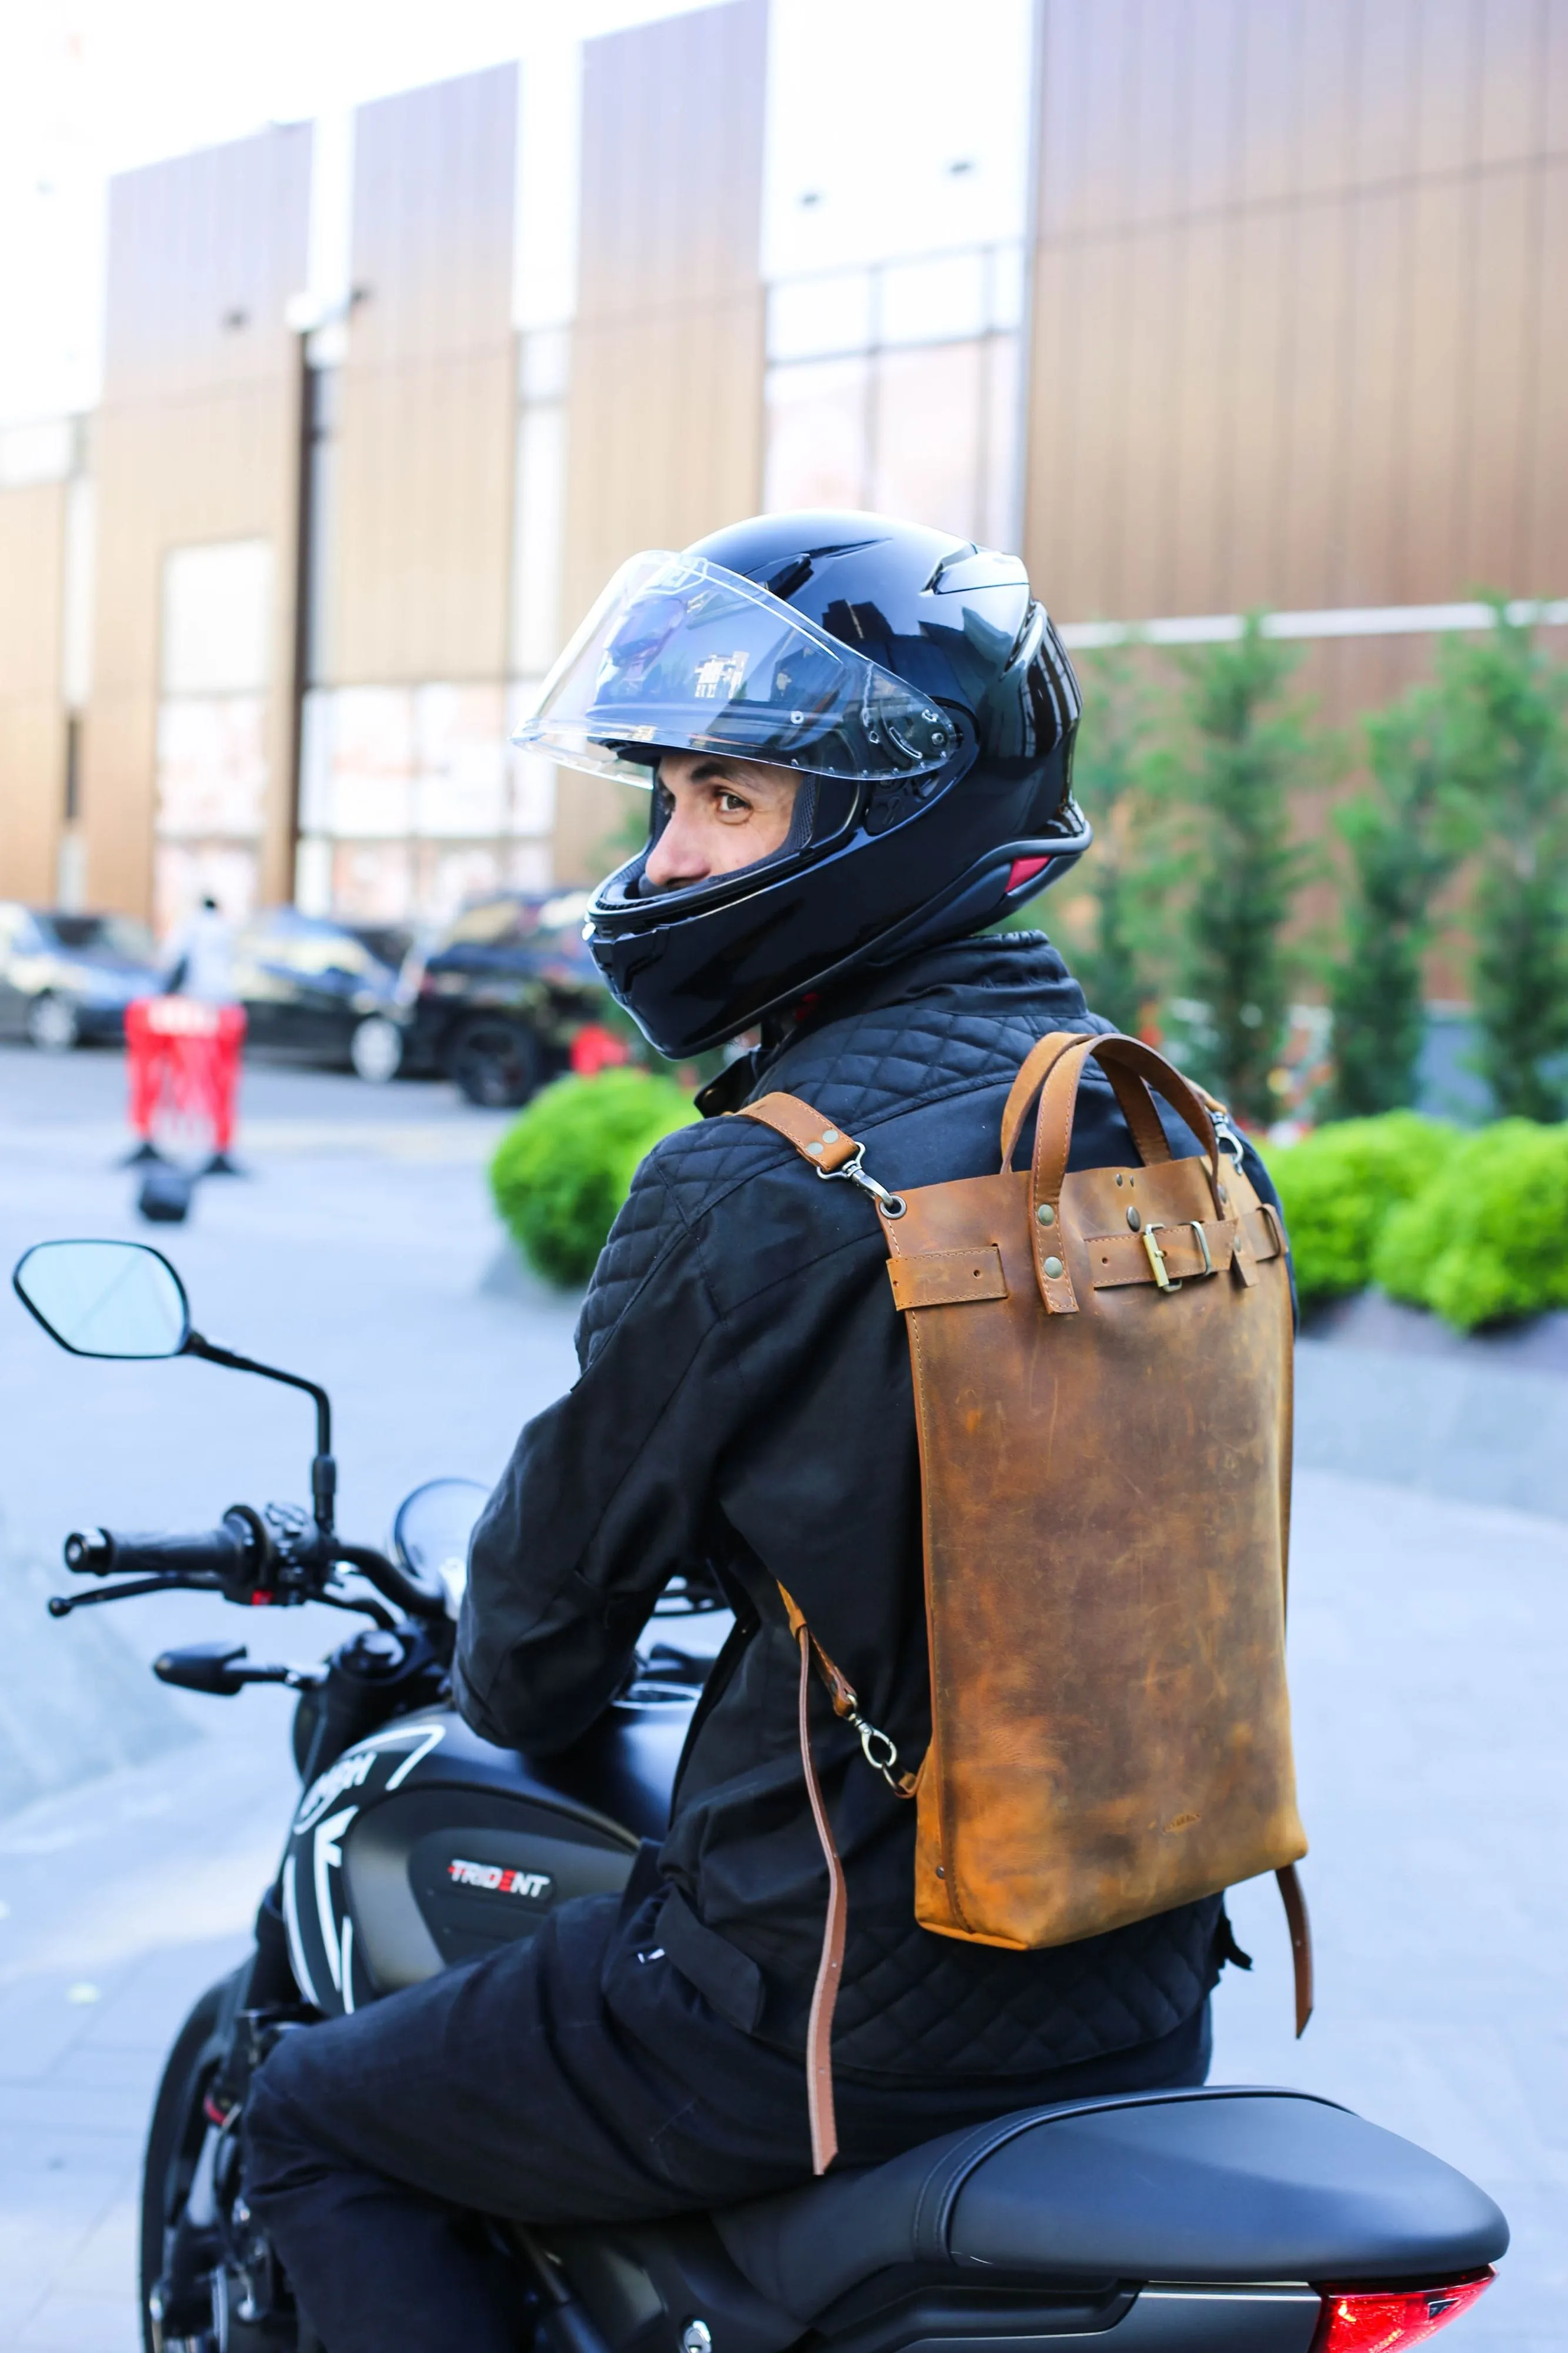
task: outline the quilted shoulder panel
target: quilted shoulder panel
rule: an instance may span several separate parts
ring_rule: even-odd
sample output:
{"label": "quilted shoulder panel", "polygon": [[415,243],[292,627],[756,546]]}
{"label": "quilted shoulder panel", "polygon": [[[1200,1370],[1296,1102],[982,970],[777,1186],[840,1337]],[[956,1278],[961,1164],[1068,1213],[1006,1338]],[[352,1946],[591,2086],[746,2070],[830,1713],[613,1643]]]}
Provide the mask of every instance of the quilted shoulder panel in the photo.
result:
{"label": "quilted shoulder panel", "polygon": [[613,1224],[583,1305],[575,1336],[579,1364],[584,1369],[647,1282],[675,1250],[689,1245],[694,1229],[710,1207],[757,1170],[790,1149],[753,1121],[721,1118],[679,1129],[660,1141],[639,1166],[628,1197]]}

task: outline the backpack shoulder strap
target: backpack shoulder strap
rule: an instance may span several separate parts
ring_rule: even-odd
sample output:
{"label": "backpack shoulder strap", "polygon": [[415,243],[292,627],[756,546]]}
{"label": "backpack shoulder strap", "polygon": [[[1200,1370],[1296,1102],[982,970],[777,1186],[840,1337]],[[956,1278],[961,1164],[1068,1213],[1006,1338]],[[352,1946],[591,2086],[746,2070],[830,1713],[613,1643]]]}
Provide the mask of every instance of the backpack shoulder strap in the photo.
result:
{"label": "backpack shoulder strap", "polygon": [[731,1115],[754,1120],[779,1134],[824,1175],[835,1175],[864,1148],[804,1100],[784,1092],[773,1092]]}
{"label": "backpack shoulder strap", "polygon": [[787,1093],[776,1092],[731,1115],[753,1119],[784,1137],[820,1176],[846,1178],[873,1199],[884,1217],[897,1219],[904,1214],[904,1201],[872,1178],[864,1168],[864,1146],[804,1101]]}

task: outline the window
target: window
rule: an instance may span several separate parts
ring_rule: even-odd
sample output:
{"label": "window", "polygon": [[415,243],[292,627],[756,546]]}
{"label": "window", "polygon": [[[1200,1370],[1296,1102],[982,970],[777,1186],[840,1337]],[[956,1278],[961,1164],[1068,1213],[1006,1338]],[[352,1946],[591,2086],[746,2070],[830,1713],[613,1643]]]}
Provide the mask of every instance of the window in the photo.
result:
{"label": "window", "polygon": [[[902,260],[775,285],[770,293],[765,502],[771,511],[823,505],[862,507],[900,514],[984,543],[1008,545],[1016,541],[1019,485],[1018,401],[1022,248],[1010,244]],[[864,345],[852,354],[844,349],[852,327]]]}
{"label": "window", "polygon": [[263,539],[185,545],[167,552],[163,575],[153,897],[161,927],[177,927],[202,896],[211,893],[231,915],[245,915],[257,896],[260,839],[265,832],[270,779],[267,756],[267,696],[273,631],[271,546]]}
{"label": "window", "polygon": [[99,952],[134,962],[153,959],[155,950],[152,932],[137,919],[122,916],[90,916],[54,913],[46,919],[47,928],[59,945],[68,950]]}

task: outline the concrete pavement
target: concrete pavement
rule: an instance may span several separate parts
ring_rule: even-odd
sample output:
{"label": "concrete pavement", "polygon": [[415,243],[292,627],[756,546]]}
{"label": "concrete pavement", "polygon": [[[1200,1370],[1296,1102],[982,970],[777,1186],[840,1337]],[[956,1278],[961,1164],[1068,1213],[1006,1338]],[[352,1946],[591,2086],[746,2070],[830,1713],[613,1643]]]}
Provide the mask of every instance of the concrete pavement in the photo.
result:
{"label": "concrete pavement", "polygon": [[[1313,1470],[1301,1478],[1292,1588],[1293,1674],[1319,1954],[1320,2012],[1302,2045],[1290,2042],[1288,1946],[1271,1885],[1238,1890],[1232,1909],[1256,1972],[1228,1977],[1217,1999],[1216,2079],[1295,2082],[1338,2097],[1473,2173],[1510,2212],[1517,2241],[1499,2284],[1450,2341],[1533,2353],[1560,2346],[1568,2279],[1568,2028],[1562,2014],[1568,1852],[1561,1795],[1568,1762],[1568,1525]],[[136,2161],[162,2056],[195,1993],[237,1957],[292,1799],[282,1696],[262,1690],[228,1704],[172,1695],[151,1684],[142,1759],[56,1791],[0,1827],[0,2347],[106,2353],[135,2345],[133,2246]],[[338,1406],[343,1525],[377,1535],[406,1487],[442,1470],[493,1478],[521,1422],[570,1379],[573,1305],[506,1271],[481,1175],[499,1124],[437,1091],[258,1071],[247,1082],[249,1181],[204,1187],[191,1225],[162,1238],[186,1277],[202,1329],[327,1380]],[[234,1500],[301,1496],[310,1434],[303,1400],[198,1364],[105,1366],[67,1358],[0,1300],[0,1478],[14,1556],[52,1556],[66,1526],[198,1525]],[[105,1056],[57,1063],[0,1051],[0,1252],[51,1232],[135,1232],[127,1175],[115,1167],[117,1070]],[[74,1650],[91,1620],[42,1627],[25,1673],[44,1674],[52,1642],[119,1725],[136,1664],[170,1640],[237,1631],[295,1660],[319,1656],[344,1626],[324,1611],[244,1629],[220,1606],[174,1596],[105,1612],[93,1635],[116,1646],[95,1662]],[[0,1698],[22,1705],[10,1657],[0,1667]]]}

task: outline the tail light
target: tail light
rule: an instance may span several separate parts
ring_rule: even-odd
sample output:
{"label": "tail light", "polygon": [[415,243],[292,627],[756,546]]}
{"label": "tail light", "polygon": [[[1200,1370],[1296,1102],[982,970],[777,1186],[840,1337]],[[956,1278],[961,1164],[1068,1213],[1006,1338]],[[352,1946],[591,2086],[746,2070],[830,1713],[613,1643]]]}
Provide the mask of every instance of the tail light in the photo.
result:
{"label": "tail light", "polygon": [[1405,2353],[1468,2310],[1490,2284],[1494,2274],[1490,2270],[1479,2276],[1445,2285],[1424,2288],[1323,2290],[1323,2316],[1311,2353]]}

